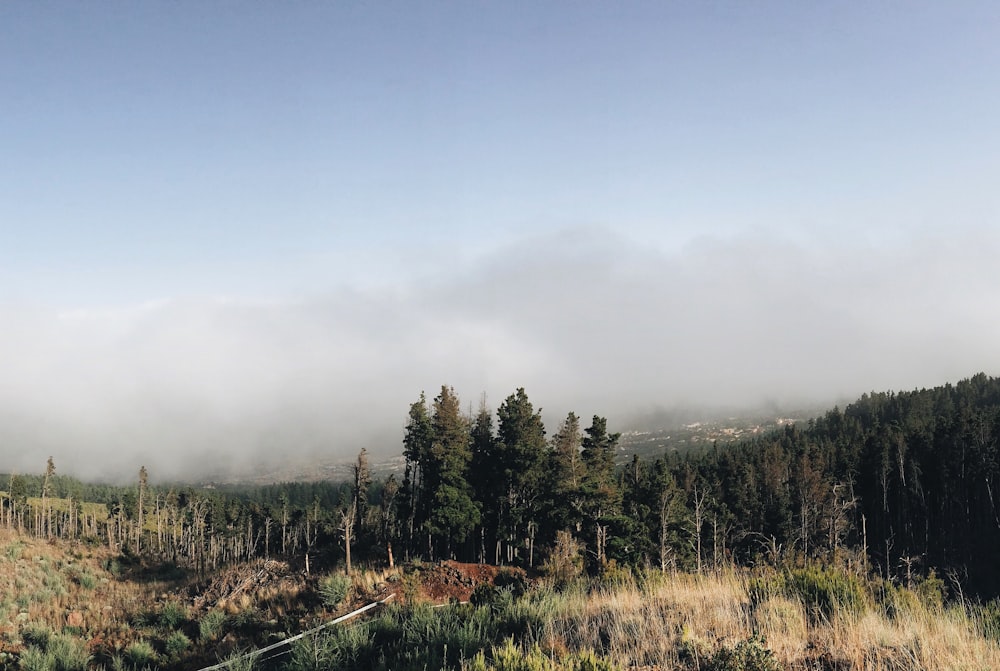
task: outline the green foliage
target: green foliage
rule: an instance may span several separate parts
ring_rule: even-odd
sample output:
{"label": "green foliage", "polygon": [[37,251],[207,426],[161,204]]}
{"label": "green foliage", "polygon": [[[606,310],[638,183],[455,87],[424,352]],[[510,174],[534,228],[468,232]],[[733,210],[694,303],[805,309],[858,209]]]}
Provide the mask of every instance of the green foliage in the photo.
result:
{"label": "green foliage", "polygon": [[505,589],[511,593],[513,597],[518,598],[524,595],[528,590],[530,585],[523,572],[507,569],[503,569],[498,572],[493,581],[495,586],[499,589]]}
{"label": "green foliage", "polygon": [[497,588],[490,584],[485,582],[477,585],[474,589],[470,597],[470,603],[476,606],[483,606],[491,604],[497,598],[498,592]]}
{"label": "green foliage", "polygon": [[130,665],[137,669],[141,669],[150,665],[156,661],[156,651],[150,643],[144,640],[139,640],[130,644],[125,648],[124,657]]}
{"label": "green foliage", "polygon": [[82,640],[67,635],[54,633],[39,627],[34,627],[21,632],[27,646],[20,656],[21,668],[25,671],[86,671],[91,659]]}
{"label": "green foliage", "polygon": [[932,569],[925,578],[920,579],[917,583],[916,588],[916,592],[923,604],[929,608],[936,610],[943,608],[945,595],[945,584],[943,580],[937,576],[935,571]]}
{"label": "green foliage", "polygon": [[785,589],[788,596],[801,599],[814,615],[829,619],[839,608],[854,614],[862,613],[871,603],[871,598],[864,582],[856,576],[833,569],[811,566],[806,568],[793,570],[785,576]]}
{"label": "green foliage", "polygon": [[482,650],[476,653],[472,660],[463,666],[463,671],[615,671],[619,668],[609,660],[600,657],[591,650],[585,650],[555,659],[544,653],[536,643],[528,651],[515,644],[513,638],[508,638],[500,646],[492,646],[488,655]]}
{"label": "green foliage", "polygon": [[233,652],[224,660],[228,671],[255,671],[259,668],[260,657],[259,653],[252,651],[237,650]]}
{"label": "green foliage", "polygon": [[75,581],[85,590],[92,590],[96,588],[98,580],[93,574],[85,571],[78,572],[75,577]]}
{"label": "green foliage", "polygon": [[973,620],[977,623],[982,634],[986,637],[1000,643],[1000,599],[993,599],[986,603],[973,608]]}
{"label": "green foliage", "polygon": [[103,568],[107,571],[114,577],[118,579],[122,577],[123,573],[122,563],[116,558],[111,558],[104,561]]}
{"label": "green foliage", "polygon": [[7,559],[14,561],[18,560],[21,556],[24,547],[24,543],[18,540],[11,543],[6,547],[4,553]]}
{"label": "green foliage", "polygon": [[349,593],[352,583],[349,577],[340,573],[334,573],[320,579],[318,587],[324,606],[332,610],[340,606]]}
{"label": "green foliage", "polygon": [[50,639],[53,635],[52,629],[44,625],[35,623],[27,623],[21,630],[21,637],[25,643],[27,645],[36,647],[44,651],[47,647]]}
{"label": "green foliage", "polygon": [[598,580],[601,585],[609,587],[618,588],[634,584],[634,577],[632,572],[627,565],[618,564],[616,560],[612,559],[604,564],[601,568]]}
{"label": "green foliage", "polygon": [[29,647],[21,653],[19,661],[21,671],[54,671],[54,662],[51,657],[42,649],[35,647]]}
{"label": "green foliage", "polygon": [[757,634],[749,639],[742,641],[732,648],[721,648],[715,654],[711,656],[705,668],[709,671],[782,671],[781,667],[771,651],[766,647],[764,639]]}
{"label": "green foliage", "polygon": [[164,641],[164,653],[171,659],[177,659],[190,647],[191,643],[190,639],[181,631],[173,631]]}
{"label": "green foliage", "polygon": [[162,607],[158,615],[158,622],[161,627],[168,630],[176,630],[187,618],[187,610],[183,605],[176,601],[167,601]]}
{"label": "green foliage", "polygon": [[79,639],[66,635],[55,635],[49,642],[46,652],[53,657],[55,671],[86,671],[91,658],[87,652],[85,643]]}
{"label": "green foliage", "polygon": [[905,621],[920,609],[921,604],[919,596],[913,591],[889,581],[880,581],[877,585],[878,602],[886,616],[891,619]]}
{"label": "green foliage", "polygon": [[459,605],[438,609],[422,603],[409,608],[395,606],[384,609],[372,619],[346,627],[329,629],[314,637],[307,637],[292,644],[291,659],[286,667],[291,671],[314,669],[421,671],[425,669],[458,669],[463,660],[471,660],[477,652],[499,644],[508,636],[520,641],[541,633],[547,615],[545,604],[528,596],[514,598],[512,584],[496,590],[496,599],[484,606]]}
{"label": "green foliage", "polygon": [[220,637],[225,627],[227,620],[226,612],[219,610],[212,610],[205,614],[199,622],[199,637],[201,641],[213,641]]}

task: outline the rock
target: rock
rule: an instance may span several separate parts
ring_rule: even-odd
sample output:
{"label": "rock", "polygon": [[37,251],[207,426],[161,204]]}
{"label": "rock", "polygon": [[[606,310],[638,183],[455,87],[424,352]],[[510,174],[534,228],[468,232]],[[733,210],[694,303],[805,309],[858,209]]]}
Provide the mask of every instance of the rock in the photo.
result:
{"label": "rock", "polygon": [[67,619],[67,626],[77,628],[82,627],[84,623],[84,618],[82,613],[78,611],[73,611],[68,614]]}

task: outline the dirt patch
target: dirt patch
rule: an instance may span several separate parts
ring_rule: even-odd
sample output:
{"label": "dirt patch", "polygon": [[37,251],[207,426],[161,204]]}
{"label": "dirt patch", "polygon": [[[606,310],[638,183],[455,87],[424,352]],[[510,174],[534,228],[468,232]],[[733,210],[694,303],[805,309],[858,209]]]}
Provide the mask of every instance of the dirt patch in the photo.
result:
{"label": "dirt patch", "polygon": [[523,580],[528,580],[524,569],[478,564],[463,563],[452,561],[444,561],[436,564],[425,564],[414,570],[419,571],[420,591],[423,596],[436,603],[445,603],[451,601],[467,601],[476,587],[482,584],[495,584],[497,576],[503,574],[519,574]]}

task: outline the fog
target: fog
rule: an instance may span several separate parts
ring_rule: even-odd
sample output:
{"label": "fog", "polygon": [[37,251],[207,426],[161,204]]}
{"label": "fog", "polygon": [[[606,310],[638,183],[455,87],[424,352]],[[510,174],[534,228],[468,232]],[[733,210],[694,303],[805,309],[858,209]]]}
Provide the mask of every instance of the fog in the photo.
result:
{"label": "fog", "polygon": [[438,265],[279,299],[182,296],[139,305],[51,310],[23,303],[0,305],[0,471],[40,472],[51,454],[59,472],[91,480],[128,477],[145,464],[154,480],[185,478],[292,459],[348,459],[364,446],[375,455],[398,454],[408,405],[424,390],[430,400],[443,384],[450,384],[471,408],[484,392],[492,408],[522,385],[551,428],[568,412],[608,415],[612,430],[627,430],[641,418],[671,407],[830,404],[874,390],[923,388],[1000,369],[1000,319],[995,306],[1000,235],[971,228],[940,234],[790,238],[764,232],[694,239],[673,248],[638,242],[603,228],[570,228],[557,233],[525,237],[475,256],[442,254]]}

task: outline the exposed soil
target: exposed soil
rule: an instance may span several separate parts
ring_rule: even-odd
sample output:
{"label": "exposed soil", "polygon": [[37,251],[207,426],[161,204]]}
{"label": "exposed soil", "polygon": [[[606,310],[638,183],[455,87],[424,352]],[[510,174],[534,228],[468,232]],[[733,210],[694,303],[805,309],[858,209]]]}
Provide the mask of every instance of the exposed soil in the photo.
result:
{"label": "exposed soil", "polygon": [[527,580],[524,569],[502,567],[480,564],[473,564],[450,561],[444,561],[436,564],[425,565],[419,570],[420,576],[421,594],[435,603],[446,603],[453,600],[467,601],[476,587],[481,584],[494,584],[498,574],[504,573],[508,574],[516,573]]}

